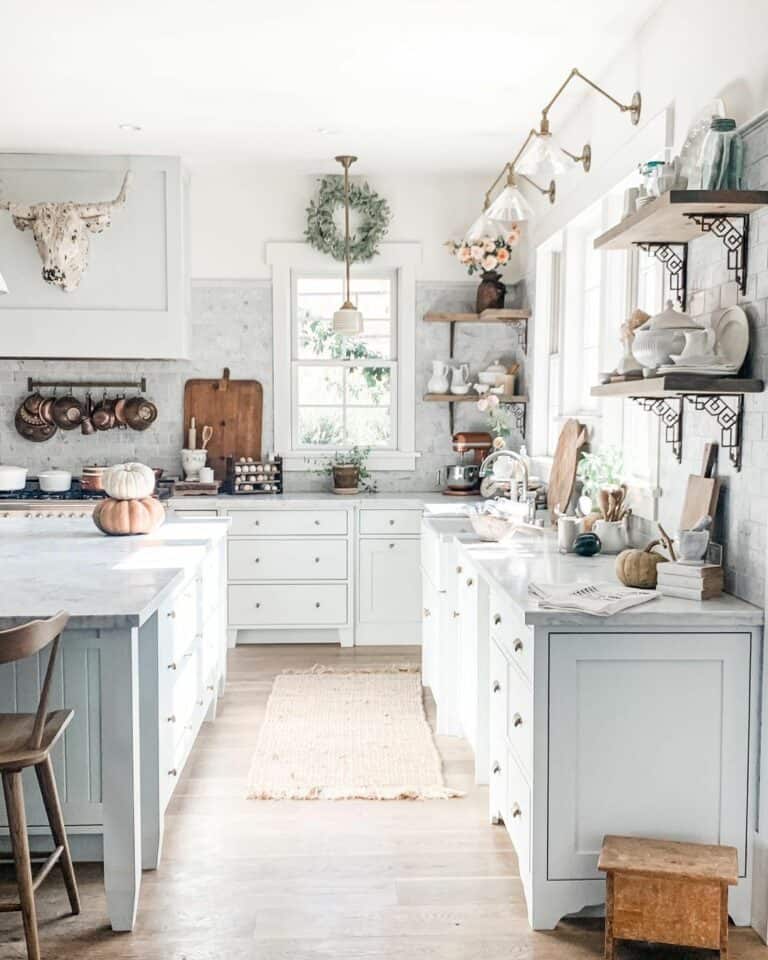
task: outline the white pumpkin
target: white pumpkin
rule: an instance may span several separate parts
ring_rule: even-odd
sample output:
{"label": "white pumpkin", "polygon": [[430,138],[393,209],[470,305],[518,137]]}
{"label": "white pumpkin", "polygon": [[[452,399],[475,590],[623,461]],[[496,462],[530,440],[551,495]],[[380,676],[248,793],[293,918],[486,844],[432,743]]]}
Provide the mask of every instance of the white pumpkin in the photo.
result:
{"label": "white pumpkin", "polygon": [[104,490],[110,498],[121,500],[130,500],[141,499],[151,496],[155,487],[155,475],[153,470],[142,463],[133,462],[114,465],[105,472],[102,483]]}

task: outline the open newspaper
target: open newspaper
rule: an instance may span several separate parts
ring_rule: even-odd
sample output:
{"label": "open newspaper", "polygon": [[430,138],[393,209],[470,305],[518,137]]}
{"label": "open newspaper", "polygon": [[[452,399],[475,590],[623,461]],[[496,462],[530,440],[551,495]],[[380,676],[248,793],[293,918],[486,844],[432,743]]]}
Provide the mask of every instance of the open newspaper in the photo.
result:
{"label": "open newspaper", "polygon": [[656,591],[635,589],[608,582],[589,584],[580,583],[560,584],[546,584],[530,582],[529,587],[529,595],[537,600],[539,608],[567,612],[584,613],[596,616],[610,616],[632,607],[649,601],[661,595]]}

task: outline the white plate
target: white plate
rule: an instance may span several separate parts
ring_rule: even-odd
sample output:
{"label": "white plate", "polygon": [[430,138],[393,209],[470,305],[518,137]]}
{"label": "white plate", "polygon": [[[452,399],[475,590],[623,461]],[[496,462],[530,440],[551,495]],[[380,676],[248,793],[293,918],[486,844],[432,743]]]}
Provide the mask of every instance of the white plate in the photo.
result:
{"label": "white plate", "polygon": [[734,306],[725,310],[713,326],[716,332],[716,352],[724,361],[733,365],[739,371],[744,362],[749,345],[749,325],[747,316],[742,308]]}

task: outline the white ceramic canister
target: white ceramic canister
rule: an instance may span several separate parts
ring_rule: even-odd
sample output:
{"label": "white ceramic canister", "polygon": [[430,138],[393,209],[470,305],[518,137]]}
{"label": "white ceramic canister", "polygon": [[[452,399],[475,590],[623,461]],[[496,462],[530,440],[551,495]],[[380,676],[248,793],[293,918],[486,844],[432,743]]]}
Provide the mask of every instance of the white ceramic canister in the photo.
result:
{"label": "white ceramic canister", "polygon": [[602,544],[602,554],[617,554],[628,547],[628,532],[625,520],[611,521],[600,519],[594,522],[592,530],[599,538]]}

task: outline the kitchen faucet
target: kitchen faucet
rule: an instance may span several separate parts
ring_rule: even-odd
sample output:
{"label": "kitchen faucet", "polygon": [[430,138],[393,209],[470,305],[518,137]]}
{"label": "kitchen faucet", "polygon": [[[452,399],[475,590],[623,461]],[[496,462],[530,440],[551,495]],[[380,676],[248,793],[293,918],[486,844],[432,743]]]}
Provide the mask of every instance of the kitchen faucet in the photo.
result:
{"label": "kitchen faucet", "polygon": [[501,457],[508,457],[513,461],[516,467],[515,472],[522,473],[522,479],[518,481],[512,479],[500,482],[509,482],[509,499],[527,504],[526,522],[532,522],[535,514],[535,494],[529,494],[529,470],[527,460],[517,452],[505,448],[496,451],[487,456],[480,465],[479,474],[480,479],[487,476],[493,463]]}

